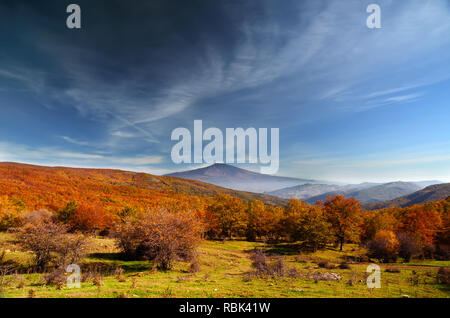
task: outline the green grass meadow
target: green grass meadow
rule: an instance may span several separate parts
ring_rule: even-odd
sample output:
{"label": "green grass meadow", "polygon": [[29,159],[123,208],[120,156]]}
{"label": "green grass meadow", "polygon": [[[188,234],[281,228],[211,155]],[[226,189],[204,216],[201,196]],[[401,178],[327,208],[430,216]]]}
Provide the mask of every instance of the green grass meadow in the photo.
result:
{"label": "green grass meadow", "polygon": [[[299,253],[298,245],[292,244],[265,245],[243,241],[204,241],[199,250],[200,271],[193,273],[189,271],[190,264],[179,262],[171,271],[158,271],[150,261],[123,261],[112,239],[96,238],[90,255],[80,264],[83,268],[81,288],[70,289],[67,285],[59,286],[46,285],[41,274],[20,272],[0,276],[0,296],[8,298],[34,297],[41,298],[93,298],[97,297],[106,298],[128,297],[133,298],[210,298],[324,298],[397,298],[407,296],[413,298],[446,298],[450,296],[450,286],[436,283],[436,273],[440,267],[450,267],[450,261],[413,260],[409,263],[381,264],[381,289],[369,289],[366,284],[366,270],[369,263],[350,263],[350,269],[320,268],[317,264],[324,261],[337,265],[343,262],[345,256],[354,256],[363,255],[366,251],[356,245],[345,245],[343,253],[331,247],[314,253]],[[299,277],[249,278],[247,274],[252,270],[250,253],[255,247],[264,248],[269,258],[282,259],[287,267],[297,269]],[[26,267],[33,262],[33,254],[18,250],[13,234],[0,233],[0,252],[4,251],[4,260]],[[309,276],[317,272],[330,272],[338,274],[343,278],[339,281],[316,281]],[[399,269],[399,273],[386,272],[385,269]],[[123,274],[118,275],[115,268],[123,268]],[[93,275],[92,271],[102,274]]]}

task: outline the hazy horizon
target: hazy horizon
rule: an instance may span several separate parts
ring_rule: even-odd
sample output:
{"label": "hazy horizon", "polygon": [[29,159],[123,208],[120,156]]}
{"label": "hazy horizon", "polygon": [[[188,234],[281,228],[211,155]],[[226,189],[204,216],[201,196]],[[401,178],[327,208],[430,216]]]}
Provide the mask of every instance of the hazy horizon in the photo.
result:
{"label": "hazy horizon", "polygon": [[[128,170],[123,168],[115,167],[88,166],[66,165],[52,165],[38,164],[31,162],[0,161],[0,163],[13,163],[33,165],[51,167],[55,168],[60,167],[64,168],[89,169],[107,169],[120,170],[141,173],[145,173],[162,176],[170,174],[175,173],[185,172],[208,167],[216,164],[202,164],[196,166],[193,164],[194,167],[185,169],[175,170],[168,173],[153,173],[150,171],[143,171],[138,169],[134,170]],[[291,176],[276,174],[272,176],[312,180],[314,181],[323,182],[323,184],[350,184],[373,183],[383,183],[406,182],[412,182],[435,181],[445,183],[450,183],[447,181],[436,179],[405,180],[386,180],[384,181],[368,180],[360,182],[349,182],[337,180],[324,180],[313,178],[306,178],[299,176]],[[218,163],[221,164],[228,165],[253,172],[260,173],[257,168],[255,169],[250,168],[243,165],[235,164],[230,164]]]}

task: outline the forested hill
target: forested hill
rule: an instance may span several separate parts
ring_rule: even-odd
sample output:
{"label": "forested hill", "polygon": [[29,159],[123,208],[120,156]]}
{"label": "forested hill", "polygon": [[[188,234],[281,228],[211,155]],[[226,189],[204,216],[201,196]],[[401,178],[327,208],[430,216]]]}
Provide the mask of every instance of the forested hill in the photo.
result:
{"label": "forested hill", "polygon": [[403,207],[412,206],[412,205],[430,202],[433,202],[447,199],[450,195],[450,182],[445,184],[438,184],[429,186],[419,191],[388,201],[370,204],[364,206],[369,210],[373,210],[391,207],[398,206]]}
{"label": "forested hill", "polygon": [[268,195],[231,190],[202,182],[162,176],[118,170],[104,169],[94,169],[59,167],[50,167],[7,162],[1,162],[0,167],[0,198],[9,200],[11,204],[22,206],[27,209],[34,209],[45,208],[54,210],[60,208],[70,201],[76,201],[82,203],[97,204],[107,208],[120,208],[126,206],[142,206],[155,204],[159,199],[184,198],[191,200],[195,197],[201,198],[211,197],[218,193],[230,194],[244,200],[260,200],[267,204],[278,205],[286,204],[286,200]]}

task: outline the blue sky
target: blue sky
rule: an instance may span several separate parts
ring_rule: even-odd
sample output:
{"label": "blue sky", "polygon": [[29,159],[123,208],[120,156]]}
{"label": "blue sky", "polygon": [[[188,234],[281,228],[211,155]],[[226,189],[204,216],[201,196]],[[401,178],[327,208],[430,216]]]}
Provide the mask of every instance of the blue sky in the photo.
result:
{"label": "blue sky", "polygon": [[[450,2],[446,0],[371,1],[293,0],[205,1],[16,1],[0,0],[0,161],[15,161],[48,165],[116,168],[160,174],[197,167],[173,164],[169,154],[174,143],[170,139],[171,131],[179,126],[193,130],[194,119],[202,119],[204,127],[280,128],[280,175],[345,182],[435,180],[450,181]],[[66,5],[77,2],[82,9],[82,30],[70,30],[65,27]],[[375,1],[382,9],[382,29],[366,28],[366,6]]]}

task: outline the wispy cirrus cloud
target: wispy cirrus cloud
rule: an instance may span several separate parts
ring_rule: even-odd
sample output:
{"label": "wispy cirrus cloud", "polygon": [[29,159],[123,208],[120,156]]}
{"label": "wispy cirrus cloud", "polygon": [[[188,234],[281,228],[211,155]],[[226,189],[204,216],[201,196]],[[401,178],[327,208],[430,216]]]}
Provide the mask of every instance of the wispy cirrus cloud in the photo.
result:
{"label": "wispy cirrus cloud", "polygon": [[321,157],[311,157],[301,160],[296,160],[291,163],[301,166],[320,166],[337,169],[344,168],[362,168],[385,167],[404,166],[428,163],[446,162],[450,162],[450,153],[447,151],[427,151],[408,148],[402,148],[394,152],[386,153],[379,153],[375,152],[371,153],[367,153],[357,156],[353,156],[329,157],[325,159]]}
{"label": "wispy cirrus cloud", "polygon": [[[367,109],[385,104],[371,100],[376,97],[419,87],[426,84],[407,83],[400,89],[384,88],[382,80],[378,84],[380,92],[367,92],[368,88],[363,88],[368,102],[366,106],[356,96],[361,92],[361,84],[379,76],[374,63],[385,65],[401,63],[406,51],[414,51],[420,55],[442,44],[443,36],[450,30],[444,1],[439,1],[433,5],[419,1],[412,1],[407,5],[392,6],[388,2],[382,4],[385,9],[400,12],[395,18],[388,16],[384,20],[390,31],[378,30],[378,35],[361,26],[365,20],[358,1],[349,1],[344,4],[339,1],[323,2],[296,4],[292,10],[297,17],[299,23],[292,23],[288,28],[269,13],[258,23],[244,17],[229,9],[229,17],[233,22],[238,42],[226,53],[210,43],[200,41],[198,50],[194,51],[195,57],[188,64],[174,63],[183,68],[166,67],[166,74],[156,73],[162,78],[155,82],[154,67],[151,60],[127,69],[116,63],[113,58],[104,62],[101,54],[89,47],[74,49],[71,44],[56,44],[53,38],[37,39],[36,47],[53,59],[66,82],[66,87],[53,88],[45,78],[49,75],[42,70],[25,69],[18,67],[2,70],[0,74],[23,82],[48,105],[55,100],[74,106],[83,116],[95,116],[109,123],[112,137],[118,129],[129,127],[136,130],[135,137],[154,137],[153,122],[180,114],[203,100],[250,88],[262,87],[277,80],[291,81],[288,86],[296,85],[305,96],[296,96],[296,99],[334,99],[354,105],[355,110]],[[390,97],[383,102],[399,102],[408,100]],[[416,43],[415,39],[425,33],[430,35],[423,37],[425,43]],[[99,70],[99,61],[106,66],[112,70]],[[260,4],[266,10],[274,9],[267,4]],[[383,44],[382,48],[376,43],[380,40]],[[262,90],[261,99],[267,93]],[[420,20],[421,24],[413,23]],[[406,37],[405,29],[409,30]]]}
{"label": "wispy cirrus cloud", "polygon": [[388,102],[402,102],[407,101],[416,100],[420,97],[424,95],[423,91],[418,93],[405,95],[400,95],[387,98],[383,101]]}
{"label": "wispy cirrus cloud", "polygon": [[115,131],[111,133],[114,136],[125,138],[131,138],[135,137],[135,134],[127,132],[119,131]]}
{"label": "wispy cirrus cloud", "polygon": [[108,159],[114,163],[119,163],[129,165],[145,165],[158,164],[163,162],[164,158],[161,156],[140,156],[136,157],[130,157],[118,158],[114,158]]}
{"label": "wispy cirrus cloud", "polygon": [[84,141],[80,141],[70,137],[66,136],[60,136],[60,138],[72,144],[83,146],[87,146],[90,145],[90,142]]}
{"label": "wispy cirrus cloud", "polygon": [[119,164],[129,166],[134,166],[157,165],[164,162],[164,156],[144,155],[140,155],[133,157],[120,156],[122,157],[103,154],[93,153],[70,152],[54,147],[32,147],[24,145],[13,144],[4,142],[0,142],[0,161],[15,161],[38,162],[42,161],[47,162],[53,162],[57,163],[60,160],[70,159],[79,164],[84,162],[87,166],[92,165],[104,165]]}

